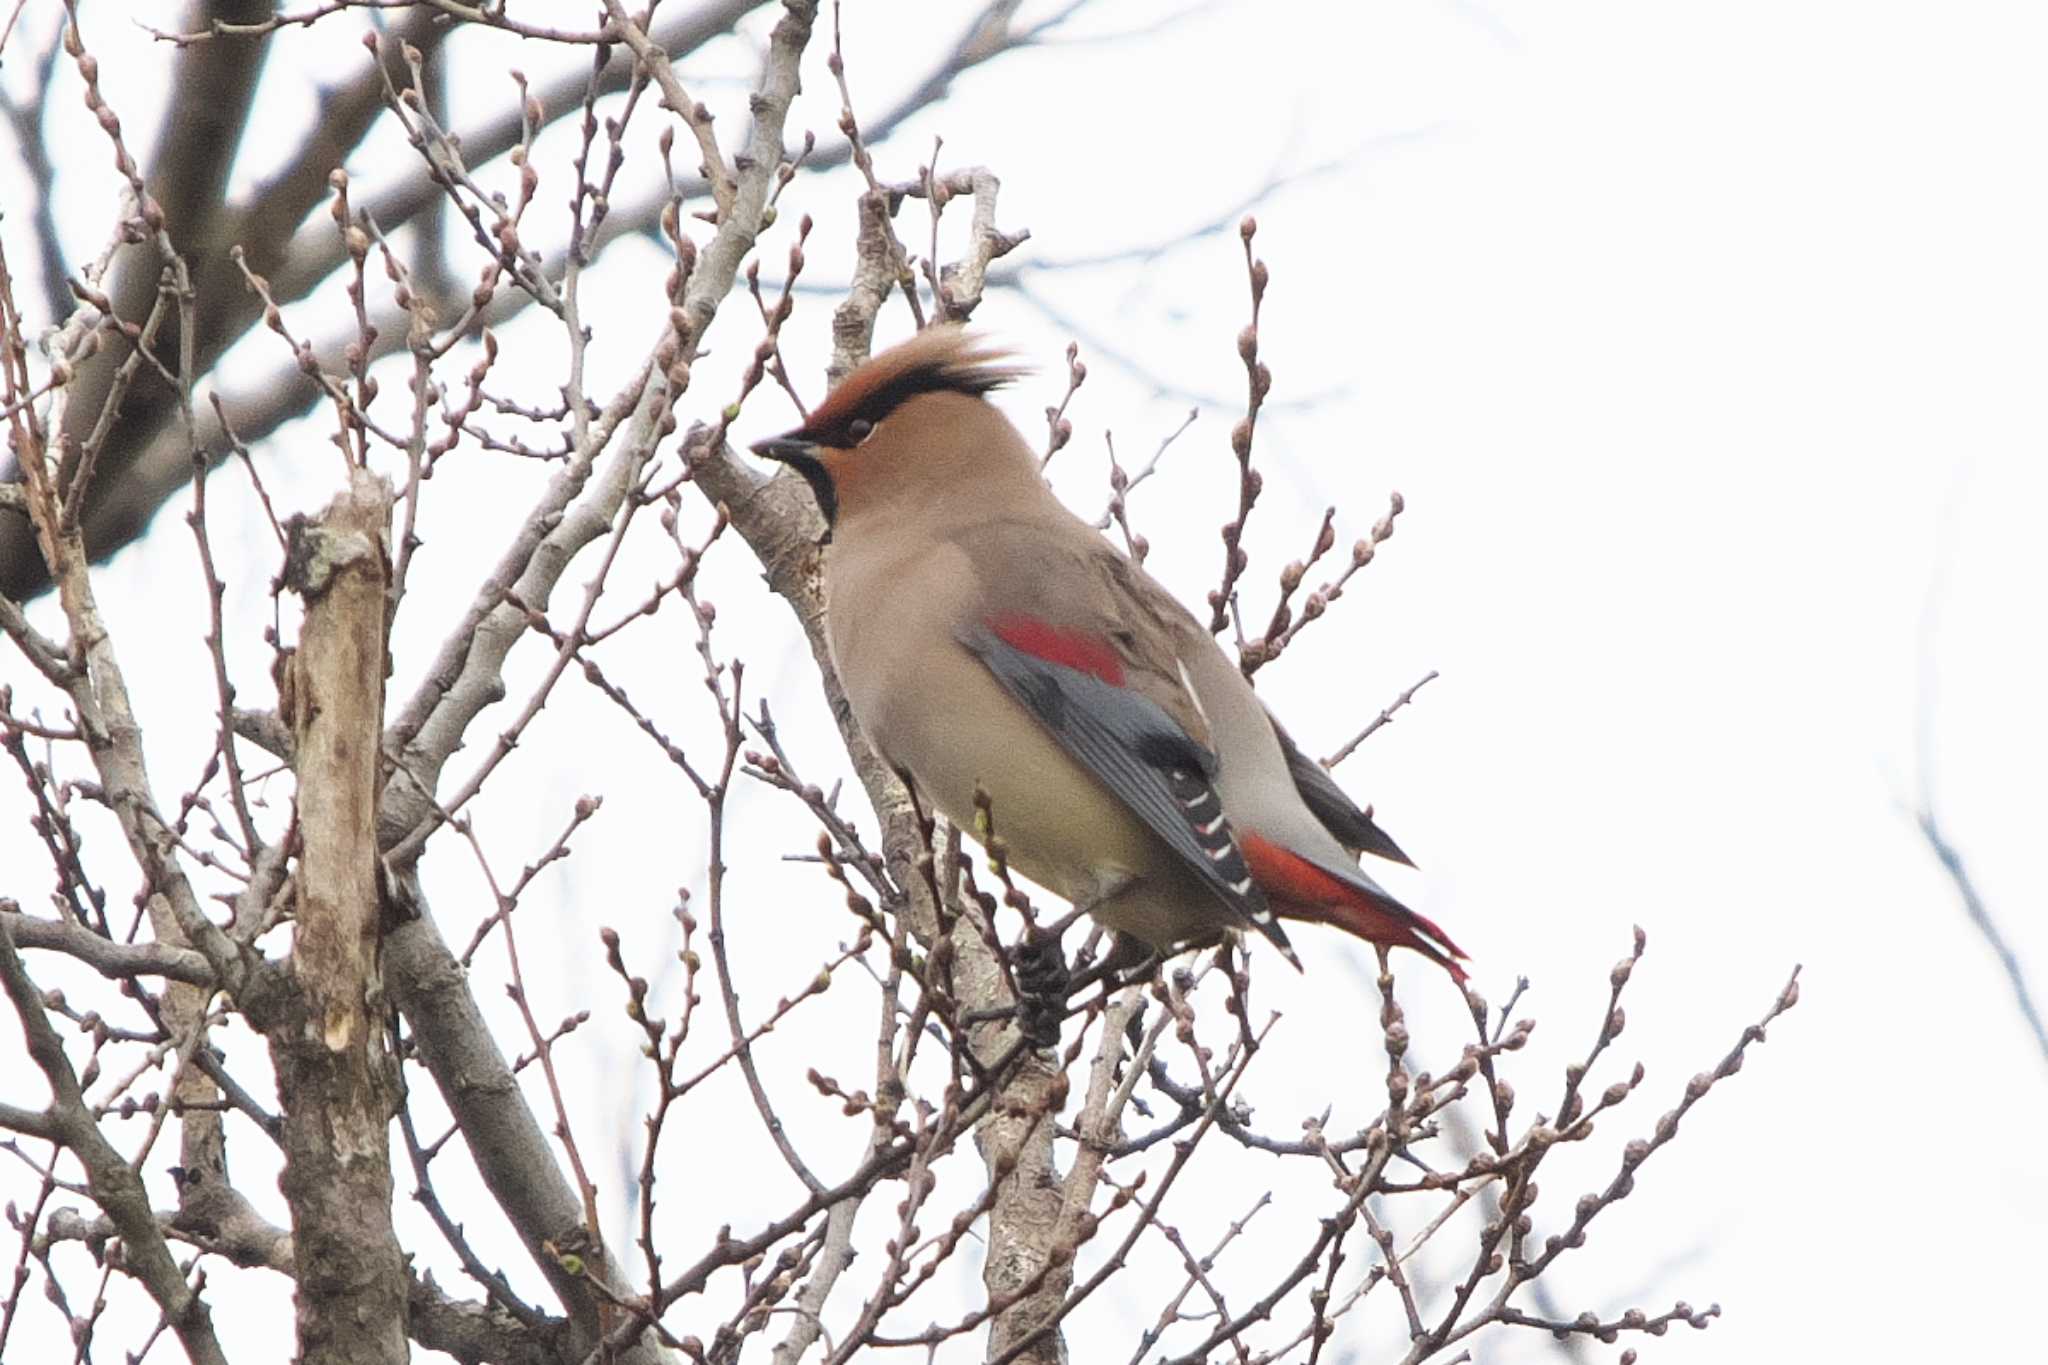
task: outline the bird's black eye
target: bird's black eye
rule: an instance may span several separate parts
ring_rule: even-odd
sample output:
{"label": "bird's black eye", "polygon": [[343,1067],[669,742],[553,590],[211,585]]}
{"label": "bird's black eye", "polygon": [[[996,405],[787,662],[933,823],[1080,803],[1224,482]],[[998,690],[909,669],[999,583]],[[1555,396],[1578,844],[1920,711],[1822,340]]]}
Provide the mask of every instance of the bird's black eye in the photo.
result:
{"label": "bird's black eye", "polygon": [[855,419],[849,423],[846,429],[852,444],[858,445],[864,442],[872,433],[874,429],[874,424],[866,419]]}

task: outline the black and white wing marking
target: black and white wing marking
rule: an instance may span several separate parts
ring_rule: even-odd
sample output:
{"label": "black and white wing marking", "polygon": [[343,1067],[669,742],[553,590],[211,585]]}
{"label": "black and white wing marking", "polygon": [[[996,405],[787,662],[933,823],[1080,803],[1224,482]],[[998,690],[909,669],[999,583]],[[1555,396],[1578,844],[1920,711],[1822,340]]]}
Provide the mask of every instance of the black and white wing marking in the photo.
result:
{"label": "black and white wing marking", "polygon": [[998,622],[967,629],[958,637],[1013,697],[1030,710],[1056,742],[1171,848],[1220,902],[1259,930],[1293,962],[1296,958],[1262,891],[1253,878],[1212,781],[1217,759],[1155,701],[1099,675],[1105,669],[1094,650],[1076,650],[1069,632],[1056,633],[1073,663],[1055,661],[1010,641],[1005,634],[1032,644],[1048,638],[1048,628],[1017,630]]}

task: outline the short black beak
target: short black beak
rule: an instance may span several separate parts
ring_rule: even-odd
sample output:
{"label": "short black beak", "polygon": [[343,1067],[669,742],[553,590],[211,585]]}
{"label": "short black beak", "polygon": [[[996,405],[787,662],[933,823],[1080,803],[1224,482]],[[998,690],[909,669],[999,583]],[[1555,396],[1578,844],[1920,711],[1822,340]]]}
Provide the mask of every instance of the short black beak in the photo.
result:
{"label": "short black beak", "polygon": [[750,448],[756,455],[786,464],[802,476],[812,492],[829,530],[836,518],[837,508],[837,495],[831,476],[819,456],[816,442],[791,434],[755,442]]}
{"label": "short black beak", "polygon": [[756,455],[786,463],[798,463],[802,461],[816,459],[816,447],[813,442],[789,435],[756,441],[750,448]]}

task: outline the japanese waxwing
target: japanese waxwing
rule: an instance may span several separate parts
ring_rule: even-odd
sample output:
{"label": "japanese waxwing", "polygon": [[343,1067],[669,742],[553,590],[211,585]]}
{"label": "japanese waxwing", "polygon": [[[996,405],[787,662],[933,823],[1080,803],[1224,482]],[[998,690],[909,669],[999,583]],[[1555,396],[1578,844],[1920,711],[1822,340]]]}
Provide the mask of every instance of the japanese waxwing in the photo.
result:
{"label": "japanese waxwing", "polygon": [[1407,863],[1407,857],[1283,731],[1209,632],[1156,581],[1052,495],[1024,438],[984,395],[1021,374],[981,340],[938,325],[856,368],[802,426],[752,449],[791,466],[808,481],[830,528],[823,569],[829,651],[862,732],[918,795],[972,833],[979,787],[1012,866],[1113,928],[1165,954],[1254,927],[1299,967],[1277,916],[1334,925],[1370,943],[1415,948],[1463,981],[1462,952],[1434,923],[1397,902],[1357,865],[1361,851]]}

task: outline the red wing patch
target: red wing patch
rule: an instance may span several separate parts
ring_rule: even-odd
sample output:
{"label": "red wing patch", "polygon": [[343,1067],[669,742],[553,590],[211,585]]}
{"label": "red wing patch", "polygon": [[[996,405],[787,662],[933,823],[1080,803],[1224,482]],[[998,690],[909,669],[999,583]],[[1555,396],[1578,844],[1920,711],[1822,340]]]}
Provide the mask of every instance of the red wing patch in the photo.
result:
{"label": "red wing patch", "polygon": [[1082,630],[1058,627],[1037,618],[1021,615],[1005,615],[990,618],[986,625],[1003,641],[1016,649],[1040,659],[1088,674],[1110,685],[1120,687],[1126,683],[1122,659],[1113,646],[1101,637]]}
{"label": "red wing patch", "polygon": [[1466,956],[1431,920],[1390,902],[1378,904],[1364,892],[1300,856],[1256,834],[1239,829],[1239,844],[1254,879],[1265,892],[1276,913],[1285,918],[1330,924],[1372,944],[1412,948],[1444,966],[1458,983],[1466,981],[1466,972],[1453,959]]}

